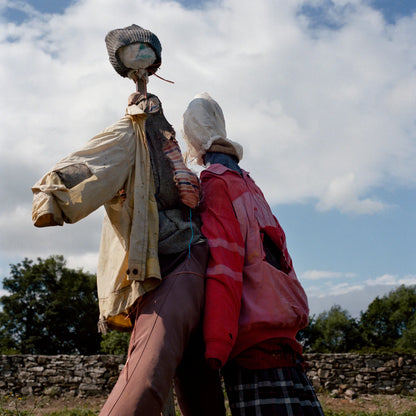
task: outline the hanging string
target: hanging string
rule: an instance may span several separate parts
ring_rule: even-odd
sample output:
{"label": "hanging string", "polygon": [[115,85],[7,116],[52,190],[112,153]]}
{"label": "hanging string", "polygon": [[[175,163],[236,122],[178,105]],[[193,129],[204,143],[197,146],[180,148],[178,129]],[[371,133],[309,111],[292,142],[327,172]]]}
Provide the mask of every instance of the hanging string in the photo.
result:
{"label": "hanging string", "polygon": [[[136,327],[135,323],[137,320],[139,316],[140,305],[143,298],[139,298],[133,306],[132,310],[125,316],[125,320],[130,319],[133,313],[135,314],[132,333],[131,334],[131,340],[134,341],[136,332]],[[127,359],[125,363],[125,379],[126,383],[128,382],[128,378],[129,362],[133,349],[134,345],[134,342],[129,342],[128,350]]]}
{"label": "hanging string", "polygon": [[168,82],[174,84],[174,82],[166,79],[156,74],[156,72],[159,68],[161,63],[159,62],[155,62],[147,67],[147,73],[150,75],[154,75],[160,79],[166,82]]}
{"label": "hanging string", "polygon": [[192,232],[190,241],[188,247],[188,258],[192,257],[191,256],[191,245],[194,235],[193,227],[192,222],[192,210],[193,209],[189,208],[190,216],[190,224],[191,232]]}
{"label": "hanging string", "polygon": [[174,84],[174,81],[171,81],[164,78],[155,73],[152,75],[154,75],[160,79],[166,82],[168,82]]}

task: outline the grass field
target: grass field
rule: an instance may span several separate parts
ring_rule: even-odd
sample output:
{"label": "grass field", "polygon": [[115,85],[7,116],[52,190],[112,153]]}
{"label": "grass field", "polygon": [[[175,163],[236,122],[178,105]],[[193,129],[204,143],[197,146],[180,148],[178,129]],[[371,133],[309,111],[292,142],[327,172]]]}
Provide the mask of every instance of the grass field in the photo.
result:
{"label": "grass field", "polygon": [[[0,416],[97,416],[105,400],[105,397],[71,398],[61,398],[53,399],[46,397],[17,397],[12,395],[0,397]],[[344,398],[336,398],[325,393],[318,394],[326,416],[416,416],[416,396],[384,395],[367,395],[358,397],[352,400]],[[176,415],[180,416],[179,410],[177,410]],[[232,414],[228,411],[227,416]]]}

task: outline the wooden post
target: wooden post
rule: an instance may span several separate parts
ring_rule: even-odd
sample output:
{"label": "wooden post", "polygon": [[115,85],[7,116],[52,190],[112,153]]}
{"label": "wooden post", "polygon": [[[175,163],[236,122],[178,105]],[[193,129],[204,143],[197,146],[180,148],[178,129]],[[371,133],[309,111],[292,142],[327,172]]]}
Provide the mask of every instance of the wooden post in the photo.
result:
{"label": "wooden post", "polygon": [[137,78],[135,82],[136,86],[136,92],[139,92],[145,95],[146,95],[147,90],[147,86],[146,79],[142,78],[138,79]]}
{"label": "wooden post", "polygon": [[164,416],[175,416],[175,409],[174,400],[173,389],[173,385],[172,385],[169,392],[168,396],[165,402],[164,408],[161,415]]}
{"label": "wooden post", "polygon": [[[175,408],[173,390],[173,384],[172,384],[167,398],[165,402],[163,410],[161,414],[161,416],[175,416]],[[146,80],[143,76],[143,78],[137,79],[135,81],[136,87],[136,91],[141,93],[145,95],[147,90],[146,85]]]}

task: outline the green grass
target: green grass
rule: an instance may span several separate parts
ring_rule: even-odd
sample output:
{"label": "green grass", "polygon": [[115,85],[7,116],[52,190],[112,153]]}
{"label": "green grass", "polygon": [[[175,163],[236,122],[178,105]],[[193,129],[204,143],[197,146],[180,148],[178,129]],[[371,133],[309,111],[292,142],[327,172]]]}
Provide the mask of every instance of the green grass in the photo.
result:
{"label": "green grass", "polygon": [[[67,410],[56,412],[45,413],[45,415],[50,416],[96,416],[100,413],[97,411],[82,409],[70,409],[72,410]],[[5,409],[0,407],[0,416],[33,416],[35,412],[28,410],[13,410]]]}
{"label": "green grass", "polygon": [[[371,412],[357,411],[350,412],[326,410],[325,412],[325,416],[416,416],[416,411],[407,411],[403,413],[399,413],[382,411]],[[85,409],[73,409],[56,412],[46,413],[45,416],[97,416],[99,412]],[[35,414],[29,410],[13,410],[5,409],[0,407],[0,416],[32,416]],[[176,414],[180,416],[180,412],[177,411]]]}
{"label": "green grass", "polygon": [[[372,409],[376,409],[372,411],[356,410],[331,410],[331,404],[321,402],[324,408],[325,416],[416,416],[416,406],[411,405],[416,402],[416,396],[413,396],[407,404],[408,411],[405,406],[399,411],[397,407],[395,411],[391,410],[391,406],[387,399],[375,397],[370,401],[373,405]],[[17,396],[12,394],[0,397],[0,416],[34,416],[36,411],[39,415],[39,409],[43,409],[44,403],[41,398],[30,405],[26,402],[27,398]],[[98,416],[100,410],[94,410],[78,406],[78,408],[65,408],[65,410],[55,411],[44,409],[41,415],[48,416]],[[226,400],[226,416],[232,416],[228,404]],[[176,416],[181,416],[176,402]]]}
{"label": "green grass", "polygon": [[0,408],[0,416],[33,416],[31,415],[34,414],[29,411],[25,411],[11,410]]}
{"label": "green grass", "polygon": [[[416,416],[416,411],[408,411],[403,413],[387,412],[384,411],[368,412],[359,411],[355,412],[350,412],[326,410],[325,412],[325,416]],[[44,415],[51,416],[97,416],[99,412],[85,409],[72,409],[63,411],[47,413]],[[31,411],[27,410],[13,410],[5,409],[0,407],[0,416],[32,416],[35,414]],[[176,414],[180,416],[180,412],[177,411]]]}
{"label": "green grass", "polygon": [[406,411],[403,413],[399,413],[387,411],[381,411],[379,410],[375,412],[356,411],[350,412],[338,411],[326,410],[325,412],[325,416],[416,416],[416,412],[414,411]]}
{"label": "green grass", "polygon": [[88,410],[84,409],[80,410],[81,409],[71,409],[73,410],[68,410],[57,412],[48,413],[48,416],[95,416],[99,414],[99,412],[97,411]]}

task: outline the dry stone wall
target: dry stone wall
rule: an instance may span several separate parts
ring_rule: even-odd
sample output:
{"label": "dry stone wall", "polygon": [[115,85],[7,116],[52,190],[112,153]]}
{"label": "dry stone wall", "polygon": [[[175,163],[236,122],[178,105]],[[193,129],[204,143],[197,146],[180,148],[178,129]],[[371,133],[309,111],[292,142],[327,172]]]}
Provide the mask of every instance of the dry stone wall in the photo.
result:
{"label": "dry stone wall", "polygon": [[383,355],[367,354],[306,354],[309,366],[308,375],[317,391],[321,389],[336,394],[346,394],[352,396],[362,394],[416,394],[416,356],[412,355],[387,354]]}
{"label": "dry stone wall", "polygon": [[125,361],[125,356],[99,355],[84,356],[78,355],[57,355],[53,356],[33,355],[0,355],[0,395],[10,394],[42,396],[40,395],[57,396],[65,395],[85,397],[93,395],[108,395],[116,381]]}
{"label": "dry stone wall", "polygon": [[[24,355],[0,355],[0,395],[12,394],[21,395],[77,396],[84,397],[95,395],[107,395],[112,389],[125,362],[125,356],[98,355],[89,356],[71,355],[40,356]],[[310,366],[308,374],[316,390],[325,390],[335,394],[344,394],[352,396],[363,394],[416,394],[416,356],[392,354],[387,355],[335,354],[306,354],[306,358]]]}

